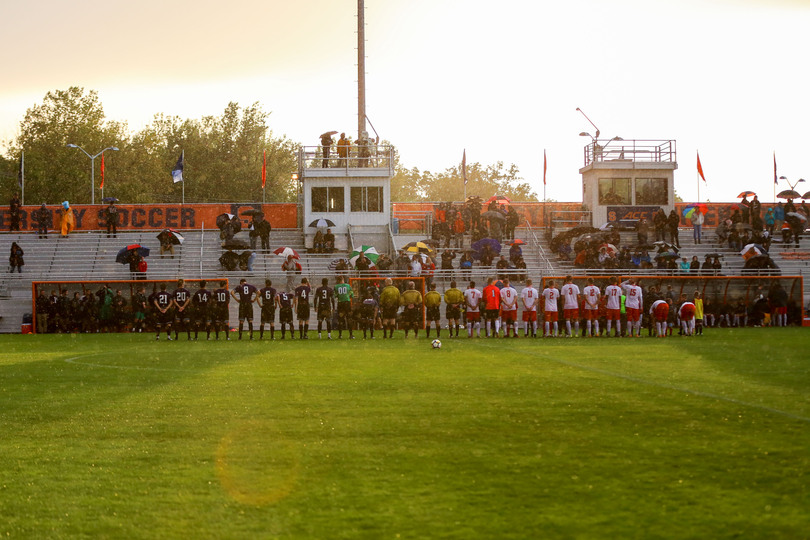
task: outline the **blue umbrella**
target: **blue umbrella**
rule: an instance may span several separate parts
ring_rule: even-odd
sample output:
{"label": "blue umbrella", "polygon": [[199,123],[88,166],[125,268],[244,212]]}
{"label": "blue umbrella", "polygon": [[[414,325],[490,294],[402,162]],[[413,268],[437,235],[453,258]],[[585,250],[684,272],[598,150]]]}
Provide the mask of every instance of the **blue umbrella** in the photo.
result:
{"label": "blue umbrella", "polygon": [[143,257],[149,256],[150,249],[142,246],[138,244],[133,244],[125,247],[121,249],[118,253],[116,257],[116,262],[123,264],[128,264],[130,261],[130,257],[131,253],[136,252]]}
{"label": "blue umbrella", "polygon": [[479,260],[485,245],[489,245],[492,249],[494,251],[495,255],[499,255],[501,251],[501,245],[496,239],[490,238],[485,238],[472,243],[471,248],[474,252],[474,257]]}

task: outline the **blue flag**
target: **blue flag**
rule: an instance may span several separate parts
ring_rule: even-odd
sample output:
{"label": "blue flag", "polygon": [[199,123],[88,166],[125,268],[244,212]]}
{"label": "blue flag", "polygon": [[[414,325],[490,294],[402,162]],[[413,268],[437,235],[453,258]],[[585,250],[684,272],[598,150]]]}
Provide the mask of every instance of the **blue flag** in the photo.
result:
{"label": "blue flag", "polygon": [[171,173],[174,183],[183,182],[184,157],[184,149],[181,153],[179,158],[175,166],[172,170]]}

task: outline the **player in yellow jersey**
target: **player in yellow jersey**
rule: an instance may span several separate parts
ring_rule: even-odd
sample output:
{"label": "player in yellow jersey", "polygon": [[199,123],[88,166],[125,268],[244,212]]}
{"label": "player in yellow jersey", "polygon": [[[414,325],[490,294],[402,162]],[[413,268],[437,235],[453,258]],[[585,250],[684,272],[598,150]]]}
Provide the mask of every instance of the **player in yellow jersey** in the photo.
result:
{"label": "player in yellow jersey", "polygon": [[440,337],[440,321],[441,317],[440,310],[442,295],[436,291],[436,284],[431,281],[429,288],[429,292],[425,294],[424,301],[426,309],[426,327],[427,337],[430,338],[431,322],[434,323],[436,331],[436,338]]}
{"label": "player in yellow jersey", "polygon": [[394,286],[391,278],[386,278],[384,287],[380,294],[380,305],[382,317],[383,331],[383,338],[393,337],[393,333],[396,328],[396,320],[397,314],[400,304],[400,292],[398,288]]}
{"label": "player in yellow jersey", "polygon": [[408,336],[409,329],[413,328],[415,337],[418,337],[418,330],[421,317],[422,297],[420,292],[415,290],[415,283],[412,281],[408,281],[407,290],[402,293],[400,299],[400,305],[404,306],[402,317],[406,339]]}
{"label": "player in yellow jersey", "polygon": [[461,307],[465,301],[464,295],[456,286],[456,282],[451,280],[450,289],[446,290],[444,294],[444,299],[446,306],[445,316],[448,322],[448,331],[451,337],[458,337],[459,327],[461,319]]}

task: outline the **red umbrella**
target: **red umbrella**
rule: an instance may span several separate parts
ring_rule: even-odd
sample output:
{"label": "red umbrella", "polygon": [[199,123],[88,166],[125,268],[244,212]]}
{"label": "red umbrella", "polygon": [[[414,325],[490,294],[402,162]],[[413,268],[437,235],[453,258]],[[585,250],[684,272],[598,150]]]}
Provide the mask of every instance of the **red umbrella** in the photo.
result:
{"label": "red umbrella", "polygon": [[738,198],[751,197],[755,195],[756,195],[756,193],[752,191],[743,191],[736,197]]}
{"label": "red umbrella", "polygon": [[525,245],[525,242],[521,239],[516,239],[508,243],[510,245]]}
{"label": "red umbrella", "polygon": [[484,203],[487,205],[494,201],[499,205],[504,204],[510,205],[511,203],[510,199],[508,197],[499,195],[494,195]]}
{"label": "red umbrella", "polygon": [[273,251],[273,253],[286,259],[290,255],[292,255],[294,259],[300,259],[299,254],[293,249],[289,247],[280,247]]}

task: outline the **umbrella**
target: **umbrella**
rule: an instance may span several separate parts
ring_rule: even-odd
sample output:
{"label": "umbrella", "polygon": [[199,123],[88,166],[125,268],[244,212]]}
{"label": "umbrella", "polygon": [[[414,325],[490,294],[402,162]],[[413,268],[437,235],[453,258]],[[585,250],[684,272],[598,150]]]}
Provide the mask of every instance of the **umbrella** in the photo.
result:
{"label": "umbrella", "polygon": [[661,253],[657,254],[655,258],[656,260],[661,259],[676,259],[680,257],[678,253],[672,252],[663,252],[665,253]]}
{"label": "umbrella", "polygon": [[247,249],[249,246],[249,244],[243,240],[237,239],[231,239],[224,242],[223,247],[227,250],[232,250]]}
{"label": "umbrella", "polygon": [[481,197],[480,197],[476,195],[471,195],[466,197],[465,202],[469,203],[467,202],[481,201]]}
{"label": "umbrella", "polygon": [[505,221],[506,218],[504,214],[498,211],[488,211],[481,214],[481,217],[488,220]]}
{"label": "umbrella", "polygon": [[607,231],[611,230],[616,227],[616,224],[611,222],[607,222],[602,225],[599,228],[600,231]]}
{"label": "umbrella", "polygon": [[404,251],[412,253],[429,253],[433,251],[431,247],[423,242],[411,242],[401,247]]}
{"label": "umbrella", "polygon": [[525,245],[525,242],[521,239],[516,239],[508,243],[510,245]]}
{"label": "umbrella", "polygon": [[705,215],[708,211],[707,205],[703,203],[694,203],[688,205],[684,208],[682,213],[685,218],[690,219],[694,213],[696,209],[699,209],[701,213]]}
{"label": "umbrella", "polygon": [[106,197],[102,199],[102,202],[107,203],[112,203],[117,202],[120,200],[114,197]]}
{"label": "umbrella", "polygon": [[234,270],[237,268],[239,260],[239,255],[231,251],[227,251],[219,257],[219,262],[225,269],[230,270]]}
{"label": "umbrella", "polygon": [[227,223],[231,221],[235,218],[234,214],[227,213],[223,213],[216,218],[216,225],[220,230],[224,228]]}
{"label": "umbrella", "polygon": [[751,243],[747,245],[740,251],[740,255],[746,260],[758,255],[762,255],[765,251],[760,245]]}
{"label": "umbrella", "polygon": [[615,245],[609,243],[605,243],[601,245],[599,249],[605,248],[606,249],[608,253],[615,253],[618,251]]}
{"label": "umbrella", "polygon": [[319,137],[330,137],[338,133],[338,131],[329,131],[324,133]]}
{"label": "umbrella", "polygon": [[286,259],[288,256],[292,255],[294,259],[300,259],[299,254],[293,249],[289,247],[280,247],[273,251],[274,255],[275,254]]}
{"label": "umbrella", "polygon": [[494,195],[483,204],[487,205],[493,202],[495,202],[499,205],[504,204],[511,204],[511,200],[508,197],[499,195]]}
{"label": "umbrella", "polygon": [[335,223],[328,219],[323,218],[319,218],[311,222],[308,226],[315,228],[336,227]]}
{"label": "umbrella", "polygon": [[785,215],[788,217],[792,217],[797,219],[801,221],[807,221],[807,217],[802,213],[798,212],[789,212]]}
{"label": "umbrella", "polygon": [[328,266],[329,270],[333,271],[337,271],[337,266],[341,261],[345,261],[347,259],[341,258],[337,258],[330,261],[330,262]]}
{"label": "umbrella", "polygon": [[426,244],[432,248],[435,248],[440,246],[440,242],[438,240],[430,239],[424,239],[419,242]]}
{"label": "umbrella", "polygon": [[797,191],[790,189],[788,190],[784,190],[778,193],[777,196],[779,198],[788,199],[801,198],[801,196]]}
{"label": "umbrella", "polygon": [[66,209],[66,210],[70,208],[69,201],[64,201],[61,203],[64,209]]}
{"label": "umbrella", "polygon": [[379,257],[379,254],[375,247],[371,246],[363,245],[359,248],[354,248],[350,254],[350,262],[354,267],[361,253],[365,254],[365,255],[372,263],[376,264]]}
{"label": "umbrella", "polygon": [[158,238],[162,244],[166,238],[172,245],[178,245],[183,244],[184,238],[181,234],[176,231],[172,229],[165,229],[157,235],[157,240]]}
{"label": "umbrella", "polygon": [[746,191],[741,192],[737,197],[737,198],[741,198],[750,197],[756,195],[756,193],[755,192],[746,190]]}
{"label": "umbrella", "polygon": [[130,257],[133,252],[136,252],[143,257],[148,257],[150,252],[149,248],[144,247],[139,244],[131,244],[121,249],[117,254],[116,258],[116,262],[123,264],[128,264],[130,261]]}
{"label": "umbrella", "polygon": [[659,253],[662,253],[666,251],[679,252],[679,248],[673,244],[663,241],[657,241],[652,244],[659,250]]}
{"label": "umbrella", "polygon": [[496,240],[492,238],[485,238],[472,243],[471,247],[475,253],[475,258],[479,258],[483,250],[485,245],[489,245],[497,256],[501,251],[501,244]]}
{"label": "umbrella", "polygon": [[243,217],[244,216],[259,216],[264,217],[264,212],[261,210],[253,208],[252,208],[242,212]]}
{"label": "umbrella", "polygon": [[801,196],[802,199],[810,199],[810,191],[808,191],[802,195]]}

